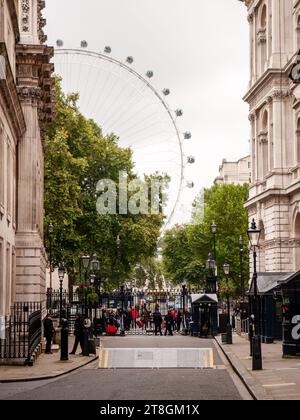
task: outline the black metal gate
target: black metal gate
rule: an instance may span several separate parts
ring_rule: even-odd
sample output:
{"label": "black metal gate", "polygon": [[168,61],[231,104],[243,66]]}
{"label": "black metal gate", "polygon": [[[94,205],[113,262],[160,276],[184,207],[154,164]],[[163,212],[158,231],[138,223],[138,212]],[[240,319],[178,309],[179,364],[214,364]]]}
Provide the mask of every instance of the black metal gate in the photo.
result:
{"label": "black metal gate", "polygon": [[2,317],[0,320],[0,363],[4,364],[14,359],[17,360],[22,360],[28,364],[32,364],[32,357],[35,350],[41,342],[41,330],[42,318],[41,303],[17,303],[11,308],[11,312],[10,316]]}

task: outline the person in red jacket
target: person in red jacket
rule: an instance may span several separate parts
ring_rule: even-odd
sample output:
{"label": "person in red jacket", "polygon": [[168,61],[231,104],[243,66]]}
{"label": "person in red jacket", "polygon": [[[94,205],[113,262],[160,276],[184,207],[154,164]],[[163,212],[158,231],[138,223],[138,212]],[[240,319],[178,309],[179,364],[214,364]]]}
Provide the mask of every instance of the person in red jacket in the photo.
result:
{"label": "person in red jacket", "polygon": [[138,316],[138,312],[136,308],[133,308],[131,311],[132,327],[134,329],[136,329],[136,323]]}

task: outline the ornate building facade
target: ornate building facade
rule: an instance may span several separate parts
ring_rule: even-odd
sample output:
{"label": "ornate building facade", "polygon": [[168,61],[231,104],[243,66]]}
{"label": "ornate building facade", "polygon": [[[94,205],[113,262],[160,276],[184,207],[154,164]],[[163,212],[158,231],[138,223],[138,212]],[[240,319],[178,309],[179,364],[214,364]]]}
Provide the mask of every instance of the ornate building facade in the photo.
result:
{"label": "ornate building facade", "polygon": [[249,198],[247,205],[250,219],[255,218],[262,231],[262,237],[259,262],[259,272],[292,272],[300,269],[300,95],[297,87],[289,77],[296,56],[300,48],[300,0],[243,0],[248,9],[248,18],[250,30],[250,46],[251,52],[250,71],[251,75],[248,93],[244,97],[250,106],[252,179]]}
{"label": "ornate building facade", "polygon": [[42,10],[45,6],[45,2],[40,0],[0,0],[0,61],[1,69],[0,92],[0,316],[8,315],[12,304],[18,302],[45,301],[45,282],[46,258],[43,243],[43,189],[44,133],[45,125],[52,119],[52,79],[53,65],[49,63],[53,53],[53,49],[45,45],[46,38],[43,32],[45,21],[42,17]]}

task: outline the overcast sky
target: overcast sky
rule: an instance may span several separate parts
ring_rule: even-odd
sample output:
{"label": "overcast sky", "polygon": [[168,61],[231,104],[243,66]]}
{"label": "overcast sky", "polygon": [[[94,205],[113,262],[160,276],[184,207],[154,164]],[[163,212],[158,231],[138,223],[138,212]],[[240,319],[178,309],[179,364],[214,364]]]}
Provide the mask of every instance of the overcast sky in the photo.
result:
{"label": "overcast sky", "polygon": [[87,39],[90,49],[101,51],[106,44],[112,46],[114,56],[121,58],[131,54],[136,58],[135,67],[142,72],[150,68],[155,71],[155,85],[162,87],[169,87],[172,91],[172,105],[182,107],[185,113],[183,122],[187,130],[192,132],[193,140],[186,143],[185,152],[196,156],[196,164],[188,169],[186,177],[195,181],[194,195],[203,187],[211,185],[218,172],[218,168],[223,158],[236,159],[248,155],[249,149],[248,105],[243,102],[242,97],[246,93],[249,77],[248,27],[245,4],[235,0],[47,0],[45,14],[47,21],[46,31],[49,44],[54,44],[57,39],[63,39],[66,47],[78,47],[81,39]]}

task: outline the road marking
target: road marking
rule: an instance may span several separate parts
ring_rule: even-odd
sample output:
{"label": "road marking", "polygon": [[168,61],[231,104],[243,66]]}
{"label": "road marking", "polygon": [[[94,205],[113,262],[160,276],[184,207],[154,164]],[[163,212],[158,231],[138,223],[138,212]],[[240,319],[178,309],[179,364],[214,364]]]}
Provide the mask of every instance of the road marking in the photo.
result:
{"label": "road marking", "polygon": [[282,383],[280,384],[272,384],[264,385],[262,386],[266,388],[279,387],[285,387],[296,386],[296,383]]}
{"label": "road marking", "polygon": [[204,368],[208,368],[208,355],[206,351],[204,354]]}
{"label": "road marking", "polygon": [[213,368],[214,366],[214,358],[213,349],[210,349],[210,367]]}
{"label": "road marking", "polygon": [[106,350],[105,353],[104,365],[104,369],[107,369],[108,368],[109,354],[108,350]]}
{"label": "road marking", "polygon": [[102,362],[103,354],[103,350],[101,350],[99,354],[99,363],[98,366],[100,370],[102,367]]}

